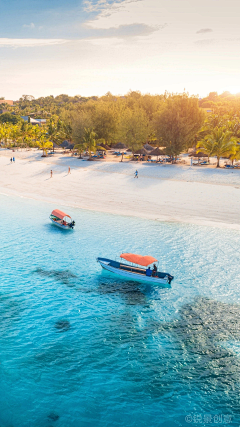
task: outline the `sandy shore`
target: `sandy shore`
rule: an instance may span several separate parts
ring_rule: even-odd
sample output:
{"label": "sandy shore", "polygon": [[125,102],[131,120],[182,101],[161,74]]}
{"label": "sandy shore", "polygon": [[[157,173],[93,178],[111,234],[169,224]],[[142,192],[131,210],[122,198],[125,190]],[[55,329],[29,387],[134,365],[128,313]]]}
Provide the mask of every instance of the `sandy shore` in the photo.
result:
{"label": "sandy shore", "polygon": [[[49,212],[53,208],[57,208],[58,204],[111,213],[115,214],[128,215],[162,221],[178,221],[182,222],[232,228],[240,230],[240,171],[173,165],[142,164],[130,162],[92,162],[84,161],[64,155],[56,154],[52,157],[41,158],[41,151],[27,151],[13,153],[9,150],[0,150],[0,194],[14,195],[46,201],[50,203]],[[16,159],[15,165],[10,163],[10,158],[14,154]],[[139,172],[139,179],[134,179],[134,172],[137,168]],[[53,172],[53,178],[49,178],[51,168]],[[69,165],[71,169],[71,175],[67,174]]]}

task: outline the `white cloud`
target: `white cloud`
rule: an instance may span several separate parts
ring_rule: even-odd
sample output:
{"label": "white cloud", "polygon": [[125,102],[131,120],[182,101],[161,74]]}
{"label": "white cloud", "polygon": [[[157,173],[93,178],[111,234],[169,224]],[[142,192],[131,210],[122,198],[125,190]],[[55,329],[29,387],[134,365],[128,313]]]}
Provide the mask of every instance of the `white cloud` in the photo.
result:
{"label": "white cloud", "polygon": [[95,6],[91,5],[93,6],[95,11],[99,11],[99,13],[95,19],[88,21],[87,25],[93,28],[97,28],[106,29],[112,27],[117,27],[121,25],[129,25],[137,23],[143,23],[149,25],[156,25],[161,24],[161,15],[164,9],[154,0],[120,0],[115,2],[111,4],[107,1],[101,0]]}
{"label": "white cloud", "polygon": [[93,4],[91,0],[87,0],[83,3],[85,4],[85,11],[88,12],[98,12],[106,9],[107,10],[120,10],[123,4],[123,7],[128,4],[135,2],[141,1],[143,0],[115,0],[114,3],[113,3],[108,0],[98,0],[98,2]]}
{"label": "white cloud", "polygon": [[22,39],[4,38],[0,38],[0,47],[16,47],[14,48],[21,47],[32,47],[43,46],[54,45],[63,44],[68,42],[68,40],[62,39],[34,39],[28,38]]}
{"label": "white cloud", "polygon": [[196,34],[199,34],[204,33],[202,34],[212,32],[213,30],[209,28],[203,28],[205,29],[201,29],[196,32]]}
{"label": "white cloud", "polygon": [[35,28],[35,24],[33,23],[29,23],[31,24],[24,24],[23,27],[24,28],[34,29]]}

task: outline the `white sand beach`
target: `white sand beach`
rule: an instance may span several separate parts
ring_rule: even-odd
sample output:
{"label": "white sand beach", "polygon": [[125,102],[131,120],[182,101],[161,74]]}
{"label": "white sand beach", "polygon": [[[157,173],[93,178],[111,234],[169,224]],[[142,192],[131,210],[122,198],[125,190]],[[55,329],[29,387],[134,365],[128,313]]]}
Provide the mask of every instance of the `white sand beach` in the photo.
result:
{"label": "white sand beach", "polygon": [[[62,154],[56,154],[52,157],[42,158],[39,150],[13,152],[9,150],[0,150],[0,194],[15,195],[50,202],[49,211],[61,205],[117,214],[135,216],[155,220],[209,225],[232,228],[240,230],[240,170],[232,170],[174,165],[167,165],[127,162],[85,161]],[[139,173],[139,179],[134,179],[134,173],[137,168]],[[14,154],[16,162],[11,164],[10,159]],[[71,174],[67,174],[69,165],[71,169]],[[54,176],[50,178],[51,168]]]}

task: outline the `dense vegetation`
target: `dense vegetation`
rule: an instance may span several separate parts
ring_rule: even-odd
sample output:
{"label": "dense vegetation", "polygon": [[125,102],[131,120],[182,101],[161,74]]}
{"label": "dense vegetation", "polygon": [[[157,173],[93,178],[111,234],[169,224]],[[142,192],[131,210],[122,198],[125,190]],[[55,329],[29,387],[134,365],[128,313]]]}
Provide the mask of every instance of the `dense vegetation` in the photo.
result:
{"label": "dense vegetation", "polygon": [[[112,146],[120,141],[135,152],[147,142],[156,147],[165,147],[166,152],[173,158],[183,151],[187,151],[191,147],[195,147],[209,156],[214,154],[217,158],[230,156],[232,160],[239,158],[238,142],[240,137],[240,95],[231,95],[228,91],[220,95],[213,92],[203,99],[183,93],[184,94],[143,95],[138,92],[131,92],[124,96],[113,96],[110,92],[102,97],[91,97],[87,98],[79,96],[71,97],[64,95],[43,97],[35,99],[31,96],[24,95],[12,106],[3,103],[4,112],[0,117],[0,139],[6,145],[25,146],[40,146],[44,151],[56,144],[60,145],[65,139],[74,144],[79,153],[84,150],[95,151],[98,147],[106,145]],[[35,119],[42,118],[47,119],[47,125],[43,127],[33,126],[29,123],[23,122],[20,116],[28,116]]]}

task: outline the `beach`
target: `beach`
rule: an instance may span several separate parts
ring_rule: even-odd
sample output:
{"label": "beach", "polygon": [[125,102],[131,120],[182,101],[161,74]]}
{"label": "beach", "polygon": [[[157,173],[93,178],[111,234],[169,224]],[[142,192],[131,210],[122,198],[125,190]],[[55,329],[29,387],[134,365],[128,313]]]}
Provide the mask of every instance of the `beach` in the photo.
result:
{"label": "beach", "polygon": [[[49,211],[60,204],[65,206],[136,217],[160,221],[181,222],[196,224],[240,229],[239,213],[240,209],[240,171],[191,166],[152,164],[126,161],[122,162],[88,161],[82,160],[63,154],[55,154],[51,157],[41,158],[41,151],[19,151],[13,153],[9,150],[0,150],[0,194],[13,195],[44,201],[50,204]],[[15,154],[16,163],[11,163],[9,158]],[[137,168],[140,178],[134,178],[134,173]],[[51,169],[54,177],[49,178]],[[68,167],[72,169],[68,175]]]}

